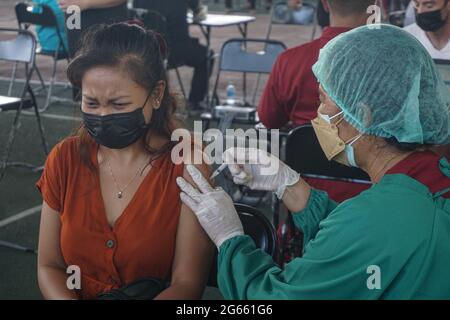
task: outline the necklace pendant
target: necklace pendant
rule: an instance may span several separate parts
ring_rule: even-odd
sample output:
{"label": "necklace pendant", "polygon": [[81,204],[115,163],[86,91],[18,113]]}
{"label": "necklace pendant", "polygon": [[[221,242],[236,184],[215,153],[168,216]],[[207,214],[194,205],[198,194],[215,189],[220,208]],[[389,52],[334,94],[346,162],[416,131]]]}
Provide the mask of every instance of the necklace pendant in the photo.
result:
{"label": "necklace pendant", "polygon": [[121,191],[117,193],[117,196],[120,200],[123,196],[123,195],[122,191]]}

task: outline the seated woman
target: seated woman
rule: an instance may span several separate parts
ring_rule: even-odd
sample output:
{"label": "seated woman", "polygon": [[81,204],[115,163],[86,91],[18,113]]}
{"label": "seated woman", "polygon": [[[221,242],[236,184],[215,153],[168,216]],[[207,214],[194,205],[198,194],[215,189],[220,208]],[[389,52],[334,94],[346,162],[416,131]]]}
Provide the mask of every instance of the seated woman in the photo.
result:
{"label": "seated woman", "polygon": [[[136,26],[120,23],[109,26],[101,26],[88,34],[79,53],[68,67],[68,77],[73,85],[81,89],[83,124],[74,136],[61,141],[49,154],[43,174],[37,185],[44,199],[43,204],[39,239],[38,272],[39,286],[44,297],[48,299],[94,299],[98,294],[147,277],[153,277],[170,281],[170,286],[158,295],[156,299],[199,299],[206,283],[213,250],[212,245],[190,209],[179,201],[176,177],[187,175],[183,164],[175,165],[171,160],[171,134],[175,127],[174,112],[176,103],[169,93],[163,59],[160,36]],[[81,274],[81,290],[70,290],[66,284],[67,278],[66,269],[73,265],[79,267]],[[200,167],[206,175],[209,168]]]}

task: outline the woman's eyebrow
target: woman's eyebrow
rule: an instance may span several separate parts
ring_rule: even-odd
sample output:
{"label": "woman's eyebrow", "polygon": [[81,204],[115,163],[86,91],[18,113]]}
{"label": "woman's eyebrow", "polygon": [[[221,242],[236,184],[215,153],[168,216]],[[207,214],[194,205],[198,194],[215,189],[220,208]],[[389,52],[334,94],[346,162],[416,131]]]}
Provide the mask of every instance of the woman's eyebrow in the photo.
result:
{"label": "woman's eyebrow", "polygon": [[85,94],[83,94],[83,97],[89,100],[96,101],[97,101],[97,99],[92,97],[90,97]]}
{"label": "woman's eyebrow", "polygon": [[126,98],[130,98],[130,96],[128,95],[122,95],[124,96],[111,97],[113,98],[109,99],[109,102],[111,102]]}

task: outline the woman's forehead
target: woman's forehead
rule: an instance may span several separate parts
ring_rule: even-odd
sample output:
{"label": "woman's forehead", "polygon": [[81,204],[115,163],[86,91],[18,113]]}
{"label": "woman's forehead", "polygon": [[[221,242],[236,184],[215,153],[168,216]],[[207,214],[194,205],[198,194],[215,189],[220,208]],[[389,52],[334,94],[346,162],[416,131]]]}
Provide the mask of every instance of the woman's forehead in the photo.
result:
{"label": "woman's forehead", "polygon": [[98,66],[90,69],[86,71],[82,79],[83,92],[89,92],[87,91],[108,94],[121,95],[126,93],[128,94],[132,93],[140,88],[138,84],[131,79],[128,75],[123,72],[120,68],[104,66]]}

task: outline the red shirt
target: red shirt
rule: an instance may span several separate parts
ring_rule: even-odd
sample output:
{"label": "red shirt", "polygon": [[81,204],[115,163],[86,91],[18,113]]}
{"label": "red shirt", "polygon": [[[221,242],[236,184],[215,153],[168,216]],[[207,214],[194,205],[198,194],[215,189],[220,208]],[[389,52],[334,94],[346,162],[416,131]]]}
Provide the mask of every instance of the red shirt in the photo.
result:
{"label": "red shirt", "polygon": [[[424,185],[427,186],[430,192],[434,194],[444,190],[450,188],[450,177],[448,176],[441,170],[440,165],[441,157],[433,152],[429,151],[417,152],[410,155],[385,173],[388,174],[404,174],[418,181]],[[450,198],[450,191],[443,195],[444,198]],[[450,172],[450,165],[447,163],[444,168]],[[443,162],[447,162],[444,159]]]}
{"label": "red shirt", "polygon": [[294,48],[288,49],[279,56],[273,68],[258,107],[258,114],[261,121],[267,128],[274,129],[280,128],[284,126],[290,121],[297,125],[300,125],[308,123],[317,116],[317,110],[319,105],[318,82],[312,71],[312,66],[318,59],[320,49],[333,38],[342,33],[350,30],[350,28],[334,27],[326,27],[320,38],[313,41]]}

